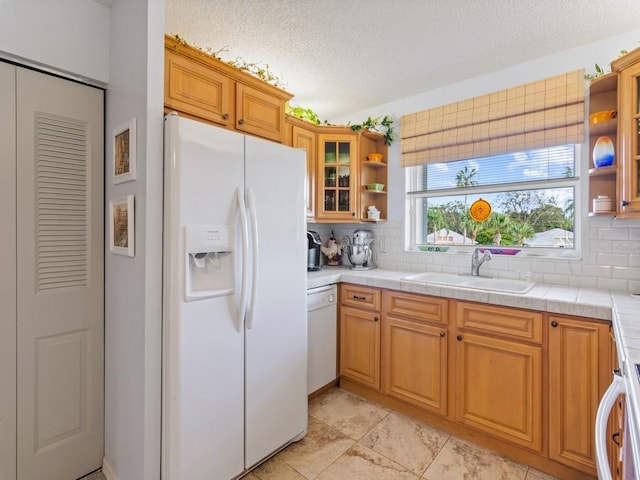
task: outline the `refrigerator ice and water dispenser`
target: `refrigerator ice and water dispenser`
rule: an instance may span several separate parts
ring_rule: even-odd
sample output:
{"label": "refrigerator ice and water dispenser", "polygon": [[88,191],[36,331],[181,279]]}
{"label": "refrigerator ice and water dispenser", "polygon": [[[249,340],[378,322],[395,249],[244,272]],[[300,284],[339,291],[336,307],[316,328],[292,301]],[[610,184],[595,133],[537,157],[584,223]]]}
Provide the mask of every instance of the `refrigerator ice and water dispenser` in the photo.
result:
{"label": "refrigerator ice and water dispenser", "polygon": [[235,281],[234,272],[234,227],[226,225],[184,226],[185,238],[185,300],[189,301],[233,294]]}

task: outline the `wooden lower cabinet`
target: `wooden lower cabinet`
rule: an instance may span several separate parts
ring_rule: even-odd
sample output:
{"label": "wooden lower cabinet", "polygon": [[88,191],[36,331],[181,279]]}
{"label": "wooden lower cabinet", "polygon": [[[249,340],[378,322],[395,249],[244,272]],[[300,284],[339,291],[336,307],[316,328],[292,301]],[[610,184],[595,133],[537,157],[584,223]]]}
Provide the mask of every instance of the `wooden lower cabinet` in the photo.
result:
{"label": "wooden lower cabinet", "polygon": [[384,374],[384,393],[424,408],[446,415],[447,411],[447,397],[446,393],[447,381],[447,340],[445,336],[446,332],[441,328],[413,321],[398,319],[391,317],[385,317],[383,323],[383,334],[384,340],[383,355],[385,359]]}
{"label": "wooden lower cabinet", "polygon": [[[340,377],[345,388],[464,438],[484,445],[502,454],[563,479],[588,479],[596,477],[594,450],[594,426],[596,411],[601,397],[610,382],[613,356],[609,322],[521,309],[348,284],[341,286],[340,328]],[[612,414],[612,432],[618,429]],[[616,451],[612,442],[609,451]]]}
{"label": "wooden lower cabinet", "polygon": [[549,315],[548,345],[549,359],[549,457],[559,462],[592,475],[596,475],[594,435],[596,413],[599,402],[611,379],[611,343],[608,324],[584,319],[553,315]]}
{"label": "wooden lower cabinet", "polygon": [[457,421],[500,438],[538,452],[542,452],[542,350],[540,346],[518,343],[509,340],[468,333],[456,335],[455,356],[456,367],[455,372],[455,417]]}
{"label": "wooden lower cabinet", "polygon": [[341,307],[340,320],[340,376],[348,378],[376,390],[380,390],[380,331],[379,312],[363,311],[349,307]]}
{"label": "wooden lower cabinet", "polygon": [[383,295],[383,317],[382,324],[383,392],[388,395],[433,412],[443,415],[447,415],[447,371],[448,367],[447,328],[447,300],[419,295],[385,291]]}

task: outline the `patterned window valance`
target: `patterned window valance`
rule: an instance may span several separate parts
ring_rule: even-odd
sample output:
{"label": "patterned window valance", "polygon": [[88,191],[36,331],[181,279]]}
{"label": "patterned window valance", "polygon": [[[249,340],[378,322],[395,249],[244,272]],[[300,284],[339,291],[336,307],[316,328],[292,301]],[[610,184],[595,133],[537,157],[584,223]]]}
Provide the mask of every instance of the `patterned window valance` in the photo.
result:
{"label": "patterned window valance", "polygon": [[584,70],[578,70],[493,93],[403,116],[401,124],[401,141],[402,165],[407,166],[460,160],[567,144],[581,143],[584,138],[584,103],[585,89]]}

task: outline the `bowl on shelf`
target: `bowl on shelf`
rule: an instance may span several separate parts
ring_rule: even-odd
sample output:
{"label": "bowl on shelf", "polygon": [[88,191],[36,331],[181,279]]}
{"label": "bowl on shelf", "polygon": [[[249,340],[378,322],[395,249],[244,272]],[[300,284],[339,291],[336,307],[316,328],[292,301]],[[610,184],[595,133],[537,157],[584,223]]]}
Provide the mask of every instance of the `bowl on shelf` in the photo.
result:
{"label": "bowl on shelf", "polygon": [[378,153],[371,153],[367,155],[367,159],[372,162],[381,162],[383,157],[382,154]]}
{"label": "bowl on shelf", "polygon": [[384,184],[376,183],[370,183],[372,184],[368,184],[364,187],[368,190],[381,191],[383,191],[385,186]]}
{"label": "bowl on shelf", "polygon": [[616,118],[617,114],[617,110],[609,110],[605,111],[601,111],[590,114],[589,117],[590,124],[593,125],[600,124]]}

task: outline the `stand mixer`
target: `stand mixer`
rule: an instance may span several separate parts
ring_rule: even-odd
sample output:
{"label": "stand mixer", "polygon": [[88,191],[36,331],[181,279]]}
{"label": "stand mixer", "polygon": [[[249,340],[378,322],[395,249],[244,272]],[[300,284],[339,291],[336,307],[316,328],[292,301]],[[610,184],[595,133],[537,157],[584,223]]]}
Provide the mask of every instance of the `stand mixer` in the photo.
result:
{"label": "stand mixer", "polygon": [[373,233],[369,230],[356,230],[353,234],[352,238],[345,237],[343,240],[343,251],[346,252],[348,260],[352,265],[351,270],[369,270],[377,268],[372,259],[372,251]]}

